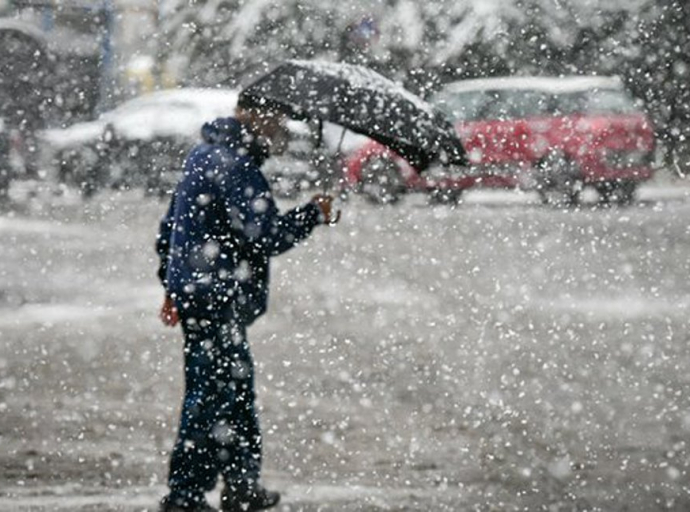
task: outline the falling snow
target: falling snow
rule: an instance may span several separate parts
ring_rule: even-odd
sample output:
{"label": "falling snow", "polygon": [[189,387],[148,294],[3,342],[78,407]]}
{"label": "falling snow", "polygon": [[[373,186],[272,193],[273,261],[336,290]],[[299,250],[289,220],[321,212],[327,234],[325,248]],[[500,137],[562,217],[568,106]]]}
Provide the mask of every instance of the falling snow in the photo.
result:
{"label": "falling snow", "polygon": [[[208,122],[233,116],[243,89],[285,61],[350,84],[347,106],[358,88],[381,90],[369,107],[360,100],[347,131],[332,119],[290,119],[263,170],[273,192],[241,189],[248,208],[219,204],[213,187],[188,198],[192,222],[214,214],[235,228],[253,214],[257,219],[304,204],[316,194],[332,193],[343,218],[334,226],[322,226],[284,255],[272,259],[268,311],[248,328],[253,359],[231,362],[229,392],[255,372],[264,459],[262,482],[282,493],[280,512],[383,511],[690,511],[690,324],[690,187],[686,175],[690,169],[690,9],[682,0],[412,0],[335,2],[328,0],[57,0],[0,2],[0,510],[156,510],[167,489],[168,468],[184,394],[183,333],[163,326],[158,312],[165,293],[157,279],[156,233],[190,151],[201,137],[220,147],[225,135]],[[240,300],[257,275],[253,263],[233,252],[233,241],[214,234],[188,250],[189,262],[204,271],[184,291],[213,290],[214,278],[228,285],[223,300]],[[243,436],[233,423],[223,419],[212,424],[208,437],[227,447]],[[225,163],[246,157],[248,149],[230,155],[214,150],[220,164],[202,176],[220,184]],[[463,146],[471,165],[448,165],[448,141]],[[344,92],[322,89],[302,94],[322,107]],[[244,346],[243,331],[228,325],[219,330],[229,346]],[[273,249],[302,237],[273,226]],[[409,162],[374,140],[410,145]],[[264,233],[259,220],[243,226],[252,243]],[[215,358],[212,339],[197,345],[203,357]],[[213,275],[209,269],[230,257],[237,261]],[[443,145],[413,135],[431,129]],[[217,459],[229,462],[236,454],[224,448]],[[182,449],[193,450],[201,440],[185,440]],[[207,496],[217,505],[221,487]]]}

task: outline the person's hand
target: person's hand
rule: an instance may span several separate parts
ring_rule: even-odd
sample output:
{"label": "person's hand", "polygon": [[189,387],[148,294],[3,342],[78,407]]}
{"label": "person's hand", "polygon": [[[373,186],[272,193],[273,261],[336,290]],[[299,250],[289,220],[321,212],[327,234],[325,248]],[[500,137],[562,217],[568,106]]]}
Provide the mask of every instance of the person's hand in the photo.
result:
{"label": "person's hand", "polygon": [[326,194],[318,194],[312,197],[312,202],[318,206],[321,212],[321,219],[323,223],[332,225],[337,223],[340,219],[340,210],[336,211],[334,216],[333,209],[333,197]]}
{"label": "person's hand", "polygon": [[166,296],[160,311],[159,316],[164,325],[171,327],[176,326],[179,321],[179,315],[173,301],[170,297]]}

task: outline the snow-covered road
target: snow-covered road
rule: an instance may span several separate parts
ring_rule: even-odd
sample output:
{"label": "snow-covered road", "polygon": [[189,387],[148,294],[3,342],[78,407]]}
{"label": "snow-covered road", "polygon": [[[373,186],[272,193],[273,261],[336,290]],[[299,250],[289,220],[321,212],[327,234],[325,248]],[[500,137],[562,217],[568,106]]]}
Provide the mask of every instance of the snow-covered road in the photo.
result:
{"label": "snow-covered road", "polygon": [[[415,196],[394,207],[376,208],[355,198],[343,206],[342,224],[332,229],[321,228],[305,245],[274,261],[270,312],[249,330],[255,353],[265,441],[266,483],[285,492],[283,511],[457,510],[688,510],[690,418],[688,318],[690,311],[690,188],[668,185],[644,187],[635,207],[562,211],[541,207],[531,194],[480,191],[469,193],[461,207],[429,206]],[[30,202],[18,212],[0,218],[0,510],[153,510],[164,489],[168,451],[172,445],[182,388],[181,335],[159,325],[155,316],[162,295],[155,280],[154,236],[165,205],[130,194],[98,197],[85,206],[73,201]]]}

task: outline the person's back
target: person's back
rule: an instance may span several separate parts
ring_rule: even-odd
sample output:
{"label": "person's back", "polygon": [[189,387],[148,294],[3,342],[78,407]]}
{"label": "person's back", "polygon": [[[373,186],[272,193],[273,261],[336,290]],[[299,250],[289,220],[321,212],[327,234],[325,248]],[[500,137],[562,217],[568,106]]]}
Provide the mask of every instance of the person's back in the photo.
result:
{"label": "person's back", "polygon": [[184,175],[177,188],[171,209],[164,222],[169,224],[170,233],[169,264],[166,271],[167,287],[178,309],[203,316],[209,312],[231,315],[248,324],[265,311],[268,295],[269,257],[284,252],[308,235],[318,221],[320,209],[312,202],[281,217],[271,195],[269,185],[259,168],[268,154],[236,119],[226,118],[205,125],[202,131],[204,142],[192,150],[186,162]]}
{"label": "person's back", "polygon": [[203,315],[210,311],[216,312],[229,307],[232,298],[239,293],[241,274],[237,272],[241,265],[248,265],[256,271],[251,282],[254,289],[249,291],[249,283],[243,283],[244,291],[261,304],[265,302],[266,283],[257,278],[267,264],[267,258],[246,233],[242,222],[232,218],[232,212],[250,209],[251,196],[242,190],[268,190],[257,167],[262,164],[260,151],[244,142],[240,124],[235,119],[222,119],[206,125],[203,130],[204,142],[192,150],[186,162],[184,174],[175,192],[174,206],[171,215],[175,228],[171,233],[170,264],[167,270],[168,288],[178,307],[191,313]]}

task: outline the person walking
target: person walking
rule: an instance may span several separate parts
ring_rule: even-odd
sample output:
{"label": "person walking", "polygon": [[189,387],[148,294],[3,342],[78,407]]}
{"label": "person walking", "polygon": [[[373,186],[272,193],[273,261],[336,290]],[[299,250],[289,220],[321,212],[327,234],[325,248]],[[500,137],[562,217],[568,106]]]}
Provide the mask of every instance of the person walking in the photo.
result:
{"label": "person walking", "polygon": [[205,500],[205,493],[214,488],[220,474],[224,484],[221,497],[221,511],[232,512],[262,510],[277,505],[280,493],[265,489],[260,482],[262,459],[260,428],[255,408],[254,367],[246,332],[249,325],[267,310],[270,258],[289,250],[307,237],[317,225],[338,222],[332,216],[332,196],[318,194],[307,203],[282,214],[278,210],[261,167],[270,150],[279,150],[286,136],[283,115],[266,109],[243,109],[238,107],[235,118],[220,118],[202,127],[202,143],[193,148],[186,160],[183,175],[173,195],[167,213],[161,222],[156,247],[160,258],[159,277],[165,289],[165,298],[160,313],[161,320],[170,327],[181,323],[184,339],[185,390],[177,439],[171,454],[168,484],[170,493],[160,503],[163,512],[216,510]]}

